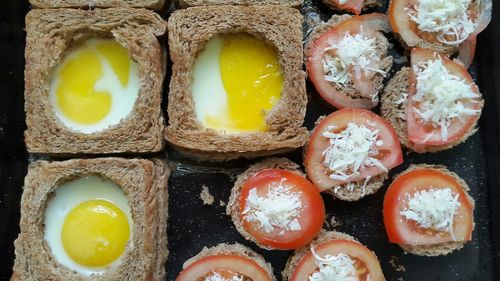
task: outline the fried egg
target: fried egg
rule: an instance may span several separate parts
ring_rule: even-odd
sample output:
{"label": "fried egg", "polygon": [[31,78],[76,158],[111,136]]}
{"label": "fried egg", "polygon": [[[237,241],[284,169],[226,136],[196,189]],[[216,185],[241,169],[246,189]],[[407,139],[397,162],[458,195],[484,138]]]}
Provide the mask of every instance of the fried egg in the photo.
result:
{"label": "fried egg", "polygon": [[45,212],[45,238],[55,259],[61,264],[83,275],[98,274],[110,267],[119,264],[127,245],[131,241],[133,221],[127,197],[121,188],[112,181],[96,176],[85,176],[64,183],[58,186],[49,200]]}
{"label": "fried egg", "polygon": [[192,93],[195,106],[196,117],[205,127],[215,129],[229,133],[233,133],[257,131],[267,131],[265,119],[266,114],[276,105],[280,98],[283,84],[283,74],[279,60],[277,51],[262,40],[249,34],[239,33],[221,35],[214,37],[207,42],[205,47],[198,55],[195,61],[192,85]]}
{"label": "fried egg", "polygon": [[128,50],[113,39],[99,39],[91,38],[76,47],[69,50],[54,70],[52,74],[49,98],[52,108],[57,118],[67,127],[75,131],[88,134],[103,130],[118,123],[132,111],[139,89],[138,66],[130,57]]}

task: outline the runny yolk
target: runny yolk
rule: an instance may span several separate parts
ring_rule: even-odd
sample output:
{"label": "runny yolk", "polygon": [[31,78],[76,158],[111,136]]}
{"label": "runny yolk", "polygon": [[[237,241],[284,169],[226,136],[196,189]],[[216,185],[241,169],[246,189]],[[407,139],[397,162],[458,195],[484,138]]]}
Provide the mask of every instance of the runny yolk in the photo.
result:
{"label": "runny yolk", "polygon": [[208,127],[223,129],[230,131],[267,131],[265,119],[266,112],[272,109],[280,99],[283,81],[283,76],[277,52],[263,41],[249,34],[243,34],[222,35],[222,45],[219,60],[220,73],[224,88],[227,94],[227,109],[216,116],[206,116],[205,122]]}
{"label": "runny yolk", "polygon": [[122,210],[113,203],[109,201],[100,199],[95,199],[84,202],[72,209],[65,219],[62,229],[61,237],[63,246],[67,254],[72,260],[81,265],[91,267],[101,267],[111,263],[121,256],[125,248],[130,235],[130,227],[126,216]]}
{"label": "runny yolk", "polygon": [[105,90],[98,90],[98,84],[101,79],[118,79],[122,87],[126,87],[128,84],[131,61],[128,50],[115,41],[110,39],[94,40],[85,41],[81,46],[80,46],[68,53],[56,72],[55,77],[58,81],[55,87],[56,109],[61,112],[63,116],[74,122],[81,124],[88,125],[97,123],[106,117],[110,111],[112,103],[112,99],[110,93]]}

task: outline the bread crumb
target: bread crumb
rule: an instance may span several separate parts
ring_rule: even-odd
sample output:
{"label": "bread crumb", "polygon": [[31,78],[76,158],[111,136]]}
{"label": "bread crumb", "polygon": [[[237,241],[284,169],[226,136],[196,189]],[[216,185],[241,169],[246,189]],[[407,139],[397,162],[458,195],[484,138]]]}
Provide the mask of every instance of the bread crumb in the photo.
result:
{"label": "bread crumb", "polygon": [[219,206],[223,207],[227,205],[226,204],[224,201],[220,200],[219,201]]}
{"label": "bread crumb", "polygon": [[214,202],[214,196],[211,195],[207,186],[206,185],[202,185],[202,190],[200,194],[200,199],[202,200],[204,205],[212,205]]}
{"label": "bread crumb", "polygon": [[406,268],[402,265],[397,263],[398,258],[395,256],[391,256],[391,258],[389,262],[392,267],[398,272],[406,272]]}

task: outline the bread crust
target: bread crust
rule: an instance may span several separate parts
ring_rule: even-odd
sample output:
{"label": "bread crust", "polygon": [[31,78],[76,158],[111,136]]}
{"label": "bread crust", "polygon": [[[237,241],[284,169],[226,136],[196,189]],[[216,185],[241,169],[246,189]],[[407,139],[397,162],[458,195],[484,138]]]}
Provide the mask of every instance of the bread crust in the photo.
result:
{"label": "bread crust", "polygon": [[[404,67],[394,75],[387,84],[381,96],[381,116],[385,119],[390,122],[397,134],[402,145],[407,149],[416,153],[437,152],[449,149],[462,143],[477,131],[477,120],[472,128],[456,141],[444,146],[427,146],[417,152],[412,143],[408,140],[407,133],[406,113],[407,99],[411,69],[410,67]],[[484,102],[481,98],[481,108]]]}
{"label": "bread crust", "polygon": [[[302,146],[308,138],[307,128],[301,126],[304,120],[307,101],[305,86],[305,74],[302,68],[302,16],[296,9],[278,6],[204,6],[202,7],[193,7],[174,12],[168,21],[169,35],[169,46],[173,65],[168,106],[169,124],[165,131],[165,137],[169,143],[182,152],[204,159],[219,160],[229,160],[237,158],[249,158],[286,152]],[[260,132],[229,134],[223,134],[216,130],[205,128],[196,118],[193,98],[191,92],[192,70],[197,53],[203,49],[205,42],[218,33],[247,32],[264,39],[277,49],[284,76],[282,95],[280,100],[272,110],[268,112],[265,119],[269,129],[267,132]]]}
{"label": "bread crust", "polygon": [[[304,53],[308,54],[314,43],[322,34],[324,32],[338,25],[339,24],[352,18],[354,16],[347,14],[341,15],[334,15],[326,22],[321,23],[314,28],[309,34],[306,39]],[[353,87],[352,81],[343,86],[335,85],[336,90],[353,99],[363,99],[370,100],[361,96],[358,90]],[[392,67],[393,63],[393,57],[387,54],[385,58],[381,60],[381,69],[388,73]],[[373,77],[373,81],[378,92],[382,90],[384,86],[383,84],[385,77],[380,73],[375,73]],[[389,43],[386,37],[379,31],[376,38],[378,43],[381,47],[386,49],[389,48]],[[305,55],[304,60],[307,67],[307,56]]]}
{"label": "bread crust", "polygon": [[267,272],[272,281],[276,281],[276,277],[274,276],[273,269],[271,264],[265,261],[264,257],[251,249],[243,245],[237,243],[231,244],[222,243],[212,247],[208,248],[204,247],[202,251],[193,257],[186,261],[183,265],[183,269],[186,269],[188,266],[201,259],[209,256],[222,254],[231,255],[236,255],[248,258],[255,262]]}
{"label": "bread crust", "polygon": [[[163,133],[165,121],[160,107],[163,81],[166,61],[164,55],[164,51],[157,38],[165,32],[166,24],[158,14],[144,9],[111,8],[107,9],[84,10],[64,9],[33,9],[26,15],[26,29],[27,33],[25,55],[26,60],[25,75],[25,106],[27,130],[25,132],[25,142],[29,152],[57,155],[66,154],[140,153],[161,151],[164,144]],[[61,60],[66,50],[89,37],[111,37],[128,49],[133,60],[138,63],[138,74],[140,81],[139,93],[131,113],[119,123],[104,130],[90,134],[85,134],[72,130],[64,125],[55,115],[49,100],[51,72]]]}
{"label": "bread crust", "polygon": [[[21,202],[21,208],[20,233],[15,242],[15,260],[11,280],[33,281],[38,280],[66,280],[70,281],[93,280],[165,280],[165,262],[168,256],[166,229],[168,196],[167,183],[170,171],[164,161],[157,159],[148,160],[140,159],[110,158],[96,158],[94,159],[76,159],[58,162],[38,161],[34,162],[29,166]],[[44,238],[44,210],[52,192],[63,182],[85,175],[97,175],[111,180],[121,186],[128,199],[133,220],[132,239],[125,249],[121,263],[99,275],[83,276],[58,263],[52,254],[49,246]]]}
{"label": "bread crust", "polygon": [[333,240],[347,240],[359,243],[355,238],[347,234],[341,232],[331,231],[325,231],[323,230],[316,239],[306,246],[302,248],[295,250],[293,254],[288,259],[284,269],[282,272],[282,276],[283,280],[289,280],[292,276],[297,265],[302,259],[305,256],[310,252],[311,248],[328,241]]}
{"label": "bread crust", "polygon": [[165,5],[169,1],[163,0],[29,0],[30,4],[37,8],[99,8],[122,7],[141,8],[145,8],[155,10],[161,10]]}
{"label": "bread crust", "polygon": [[245,6],[262,5],[277,5],[293,7],[299,7],[303,4],[303,0],[177,0],[179,6],[183,8],[195,6],[201,6],[224,5],[241,5]]}
{"label": "bread crust", "polygon": [[[427,245],[406,245],[398,244],[404,251],[415,255],[424,256],[435,256],[446,255],[452,252],[459,250],[464,247],[467,241],[449,241],[449,242]],[[444,165],[440,165],[418,164],[416,165],[410,165],[409,168],[394,177],[394,180],[403,175],[409,172],[419,169],[425,168],[429,168],[437,170],[442,172],[454,178],[459,184],[462,189],[463,189],[467,199],[471,204],[473,208],[472,211],[473,213],[475,205],[474,199],[467,193],[470,189],[465,181],[461,178],[455,173],[447,169]],[[475,227],[475,223],[473,221],[473,228]]]}
{"label": "bread crust", "polygon": [[240,202],[241,190],[246,181],[251,177],[260,171],[266,169],[281,169],[290,171],[304,177],[306,176],[300,169],[299,165],[286,158],[269,158],[250,166],[250,167],[237,177],[236,181],[231,191],[230,197],[226,207],[226,214],[230,216],[238,232],[246,239],[256,244],[261,248],[269,250],[273,250],[274,248],[259,243],[251,234],[247,232],[243,226],[243,221],[241,220],[240,213],[241,208],[239,202]]}

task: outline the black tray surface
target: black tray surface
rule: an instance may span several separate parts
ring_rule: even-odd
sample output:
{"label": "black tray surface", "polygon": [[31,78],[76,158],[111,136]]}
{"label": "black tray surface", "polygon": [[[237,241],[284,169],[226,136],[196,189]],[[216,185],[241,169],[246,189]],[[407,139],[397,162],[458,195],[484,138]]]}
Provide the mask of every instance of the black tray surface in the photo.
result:
{"label": "black tray surface", "polygon": [[[481,281],[500,280],[500,139],[499,135],[500,113],[500,41],[500,25],[498,9],[494,9],[493,23],[480,35],[475,65],[470,70],[480,87],[486,102],[478,132],[463,144],[449,151],[426,155],[405,154],[405,163],[392,171],[391,176],[416,163],[441,164],[458,173],[469,185],[476,203],[474,239],[461,250],[443,257],[429,258],[405,254],[398,246],[388,243],[383,225],[381,209],[386,186],[377,193],[352,204],[324,196],[327,213],[326,229],[333,229],[353,235],[378,255],[387,280],[427,281]],[[170,255],[167,264],[167,280],[174,280],[181,269],[184,261],[196,254],[205,246],[211,246],[221,243],[239,242],[251,247],[273,264],[277,278],[281,281],[281,272],[291,251],[265,251],[244,240],[234,227],[223,206],[227,202],[234,180],[252,161],[237,161],[221,164],[195,162],[168,148],[161,156],[169,159],[174,170],[169,181],[169,207],[168,234]],[[5,0],[0,3],[0,110],[0,280],[10,280],[14,256],[13,242],[19,233],[19,210],[24,176],[29,162],[37,156],[27,154],[23,141],[25,126],[23,106],[24,32],[24,17],[30,8],[27,1]],[[318,117],[332,112],[333,108],[323,102],[309,84],[310,100],[305,124],[310,130]],[[307,15],[304,27],[305,34],[309,29],[309,25],[320,19],[327,19],[332,12],[321,4],[307,2],[302,12]],[[216,199],[213,205],[203,205],[199,195],[204,185]],[[285,155],[298,163],[303,162],[299,151]],[[404,54],[398,43],[391,39],[395,44],[395,56],[400,58]],[[168,74],[164,89],[164,102],[168,93]],[[173,8],[161,14],[166,19]],[[397,65],[393,72],[403,65]],[[335,224],[330,224],[334,216]]]}

